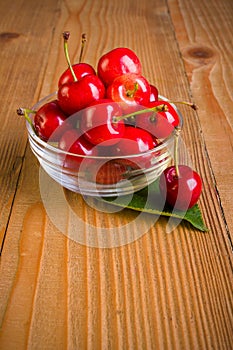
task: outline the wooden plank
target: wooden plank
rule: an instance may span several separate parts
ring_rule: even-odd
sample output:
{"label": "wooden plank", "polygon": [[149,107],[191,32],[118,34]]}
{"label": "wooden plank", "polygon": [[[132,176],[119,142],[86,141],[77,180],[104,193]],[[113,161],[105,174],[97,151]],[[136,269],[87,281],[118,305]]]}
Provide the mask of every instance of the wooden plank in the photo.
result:
{"label": "wooden plank", "polygon": [[233,225],[232,211],[233,211],[232,195],[233,181],[233,157],[228,155],[232,153],[233,145],[233,119],[232,115],[233,99],[233,71],[232,67],[233,55],[232,47],[233,41],[232,31],[233,1],[224,1],[223,4],[216,0],[206,1],[196,1],[190,4],[185,1],[168,0],[169,7],[180,50],[183,58],[190,84],[192,96],[199,108],[198,115],[207,149],[206,155],[207,161],[210,161],[213,172],[214,179],[225,219],[232,239]]}
{"label": "wooden plank", "polygon": [[[66,243],[67,239],[54,228],[48,220],[39,192],[38,164],[29,150],[26,154],[25,162],[27,169],[23,169],[24,176],[19,184],[19,191],[13,211],[13,220],[9,226],[0,266],[1,284],[0,288],[1,300],[1,325],[0,340],[1,348],[8,349],[25,348],[35,343],[35,336],[37,346],[48,342],[49,346],[57,345],[62,348],[66,338],[66,324],[67,300]],[[38,326],[43,331],[37,339],[37,330]]]}
{"label": "wooden plank", "polygon": [[0,246],[1,246],[7,227],[19,175],[22,165],[22,161],[24,156],[27,137],[25,127],[25,121],[16,115],[16,111],[19,106],[28,107],[34,102],[38,100],[39,92],[47,62],[48,50],[51,40],[59,6],[59,1],[51,0],[44,2],[37,2],[32,6],[31,2],[26,2],[21,0],[17,0],[12,3],[5,1],[1,1],[0,8],[0,15],[1,19],[0,28],[0,40],[1,46],[0,59],[1,63],[0,68],[0,89],[5,93],[0,96],[1,111],[0,142],[1,145],[0,154]]}
{"label": "wooden plank", "polygon": [[[41,200],[39,184],[39,167],[31,151],[27,150],[9,223],[0,266],[1,321],[0,344],[3,349],[27,348],[32,349],[50,349],[103,348],[122,349],[126,348],[141,349],[175,348],[180,349],[230,349],[232,342],[232,258],[225,224],[216,194],[210,164],[206,161],[204,141],[200,132],[199,114],[182,107],[186,120],[183,136],[195,167],[202,173],[204,189],[200,204],[210,232],[204,234],[193,229],[188,225],[181,224],[171,234],[166,234],[167,219],[161,217],[148,232],[131,244],[109,249],[87,247],[67,238],[50,219]],[[64,30],[72,30],[78,38],[86,30],[89,40],[85,56],[91,64],[95,64],[100,54],[116,46],[129,46],[137,52],[143,62],[144,74],[159,87],[161,93],[175,99],[190,99],[191,91],[181,58],[166,1],[154,1],[153,8],[150,1],[119,2],[66,1],[61,3],[60,16],[54,24],[55,34],[48,48],[47,65],[40,94],[40,98],[56,89],[58,73],[63,70],[64,62],[60,33]],[[123,223],[134,219],[134,214],[128,211],[117,215],[99,213],[90,207],[76,195],[66,192],[67,203],[79,214],[84,222],[84,233],[98,234],[101,228],[118,227],[121,232]],[[72,57],[76,56],[79,50],[79,41],[70,40]],[[135,223],[132,231],[143,230],[145,221],[139,227]],[[65,210],[57,213],[59,217],[66,214]],[[70,223],[68,219],[66,234]]]}

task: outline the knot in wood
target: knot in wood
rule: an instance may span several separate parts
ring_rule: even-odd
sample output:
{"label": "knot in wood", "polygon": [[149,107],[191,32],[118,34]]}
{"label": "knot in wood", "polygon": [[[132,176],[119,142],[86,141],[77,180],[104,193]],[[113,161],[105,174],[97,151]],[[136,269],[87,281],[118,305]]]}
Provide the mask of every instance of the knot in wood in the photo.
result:
{"label": "knot in wood", "polygon": [[13,32],[1,32],[0,35],[0,42],[7,42],[11,40],[19,37],[20,35],[19,33]]}
{"label": "knot in wood", "polygon": [[206,46],[200,45],[196,45],[198,46],[189,47],[184,50],[183,54],[186,59],[193,62],[196,65],[207,65],[212,64],[214,63],[216,58],[216,54],[214,50],[211,48]]}

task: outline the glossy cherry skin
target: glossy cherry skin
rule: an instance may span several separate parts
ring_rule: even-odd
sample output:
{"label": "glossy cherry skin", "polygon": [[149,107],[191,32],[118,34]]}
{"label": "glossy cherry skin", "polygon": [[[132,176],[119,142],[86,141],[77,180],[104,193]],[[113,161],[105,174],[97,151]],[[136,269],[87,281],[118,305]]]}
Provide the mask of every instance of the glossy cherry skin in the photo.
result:
{"label": "glossy cherry skin", "polygon": [[148,104],[149,102],[151,90],[150,89],[150,85],[147,80],[143,76],[135,74],[128,73],[120,76],[115,79],[112,84],[107,87],[106,96],[116,102],[121,103],[121,107],[125,110],[126,113],[132,113],[139,104],[143,106]]}
{"label": "glossy cherry skin", "polygon": [[93,163],[89,169],[89,178],[94,182],[101,184],[109,185],[110,184],[114,184],[120,181],[121,180],[125,179],[128,172],[128,168],[127,165],[116,162],[118,161],[113,160],[109,160],[109,161],[102,163]]}
{"label": "glossy cherry skin", "polygon": [[[130,126],[126,126],[125,129],[124,137],[116,144],[115,148],[112,148],[113,155],[119,157],[118,163],[122,163],[129,166],[133,168],[144,168],[149,162],[152,156],[151,154],[143,155],[141,154],[154,148],[154,140],[151,134],[144,130]],[[125,158],[121,158],[121,156],[130,156]]]}
{"label": "glossy cherry skin", "polygon": [[152,134],[157,138],[163,139],[169,137],[173,131],[175,127],[179,125],[180,119],[179,121],[179,116],[171,104],[166,101],[156,101],[148,103],[147,107],[150,108],[165,104],[168,108],[168,111],[164,112],[146,112],[136,116],[136,126],[148,131]]}
{"label": "glossy cherry skin", "polygon": [[179,210],[185,211],[190,208],[194,206],[197,202],[201,194],[202,188],[202,181],[198,173],[193,170],[189,167],[185,165],[179,165],[179,177],[177,177],[175,166],[171,166],[164,170],[164,171],[160,178],[159,185],[160,190],[161,194],[165,199],[167,203],[172,207]]}
{"label": "glossy cherry skin", "polygon": [[[80,131],[76,129],[73,129],[66,131],[62,136],[59,141],[58,147],[62,150],[71,153],[75,154],[73,155],[70,154],[64,155],[64,166],[73,169],[77,169],[79,168],[81,163],[85,162],[84,166],[85,165],[89,165],[93,161],[86,158],[84,162],[84,158],[84,157],[81,156],[97,156],[98,154],[98,149],[88,142],[83,135],[81,135]],[[77,155],[79,156],[74,156]]]}
{"label": "glossy cherry skin", "polygon": [[151,91],[150,98],[150,102],[158,101],[158,90],[155,85],[150,84]]}
{"label": "glossy cherry skin", "polygon": [[[85,76],[88,75],[96,75],[96,72],[92,66],[86,63],[78,63],[73,65],[72,66],[76,77],[78,81],[79,80]],[[67,68],[62,74],[59,79],[58,83],[58,87],[59,87],[64,84],[72,82],[74,82],[74,79],[72,74],[70,68]]]}
{"label": "glossy cherry skin", "polygon": [[110,85],[116,77],[129,73],[137,74],[141,75],[142,69],[141,63],[139,59],[135,53],[131,50],[127,48],[121,47],[112,50],[108,52],[101,57],[98,62],[97,69],[97,73],[106,86]]}
{"label": "glossy cherry skin", "polygon": [[74,82],[66,83],[60,86],[58,90],[58,99],[60,108],[68,115],[71,115],[83,109],[95,101],[101,99],[105,97],[105,89],[104,85],[100,79],[95,75],[85,75],[82,79],[78,80],[80,81]]}
{"label": "glossy cherry skin", "polygon": [[90,142],[95,145],[106,147],[111,146],[119,142],[119,141],[124,135],[125,129],[125,125],[123,119],[115,123],[113,118],[118,116],[122,116],[122,110],[118,104],[108,99],[102,99],[95,102],[84,110],[82,114],[80,124],[80,128],[84,134],[84,137]]}
{"label": "glossy cherry skin", "polygon": [[39,108],[34,117],[34,126],[37,134],[42,140],[46,141],[50,140],[51,141],[58,141],[63,133],[67,130],[71,128],[71,126],[66,116],[60,108],[57,100],[53,100],[45,104]]}

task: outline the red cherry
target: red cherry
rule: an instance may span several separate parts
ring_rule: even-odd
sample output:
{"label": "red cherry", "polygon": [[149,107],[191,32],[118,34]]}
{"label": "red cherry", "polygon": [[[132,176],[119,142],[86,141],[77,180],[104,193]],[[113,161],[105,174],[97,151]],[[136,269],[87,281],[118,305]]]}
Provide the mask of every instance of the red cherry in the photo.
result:
{"label": "red cherry", "polygon": [[[93,145],[87,141],[83,135],[81,135],[80,131],[76,129],[72,129],[67,131],[66,131],[62,136],[59,141],[58,147],[62,150],[76,155],[85,156],[96,156],[98,155],[98,151],[96,147],[93,147]],[[68,155],[65,155],[64,166],[70,168],[74,169],[78,169],[80,165],[84,158],[82,157],[78,157],[70,154],[66,154]],[[91,164],[89,159],[85,159],[85,164],[83,165],[89,164],[87,165]]]}
{"label": "red cherry", "polygon": [[[114,151],[112,151],[115,156],[119,156],[118,163],[120,162],[133,168],[144,168],[150,160],[152,156],[151,154],[143,155],[139,155],[150,150],[154,148],[154,140],[151,134],[147,131],[131,126],[126,126],[124,136],[116,145]],[[127,158],[119,158],[122,156],[130,156]],[[136,155],[138,156],[131,156]]]}
{"label": "red cherry", "polygon": [[154,140],[149,132],[146,131],[132,126],[126,126],[125,128],[124,139],[123,137],[117,145],[118,152],[118,154],[125,155],[132,155],[145,152],[153,148],[154,144]]}
{"label": "red cherry", "polygon": [[[63,33],[64,44],[64,48],[65,54],[69,68],[69,70],[73,78],[67,82],[59,86],[58,93],[58,99],[60,107],[67,115],[73,114],[86,107],[91,103],[105,96],[105,87],[101,80],[94,74],[88,74],[78,80],[77,76],[76,76],[70,61],[68,50],[68,41],[70,34],[68,31]],[[81,63],[81,59],[83,46],[86,40],[85,33],[82,36],[82,47],[79,60],[78,67],[84,67]]]}
{"label": "red cherry", "polygon": [[151,91],[150,98],[150,102],[158,101],[158,90],[154,85],[150,84]]}
{"label": "red cherry", "polygon": [[63,32],[63,39],[64,51],[68,66],[68,67],[62,74],[58,82],[58,87],[59,87],[64,84],[80,80],[82,78],[87,75],[91,74],[96,75],[94,68],[90,65],[86,63],[81,63],[84,48],[86,41],[86,34],[82,34],[82,39],[81,48],[80,52],[79,63],[78,63],[71,65],[68,49],[68,41],[70,36],[70,32]]}
{"label": "red cherry", "polygon": [[[77,79],[78,80],[79,80],[85,76],[88,75],[96,75],[96,73],[93,67],[90,65],[86,63],[78,63],[73,65],[72,66],[73,70]],[[59,87],[64,84],[72,82],[74,82],[73,74],[72,73],[69,67],[62,73],[58,82],[58,87]]]}
{"label": "red cherry", "polygon": [[60,108],[67,114],[70,115],[75,113],[86,107],[95,101],[104,98],[105,94],[105,88],[101,80],[95,75],[87,75],[78,81],[74,82],[66,83],[61,86],[58,91],[58,99]]}
{"label": "red cherry", "polygon": [[138,105],[148,105],[150,97],[150,85],[144,77],[140,75],[128,73],[120,76],[115,79],[112,84],[108,86],[106,94],[108,98],[110,98],[114,101],[122,104],[122,108],[124,108],[125,112],[129,113],[135,110]]}
{"label": "red cherry", "polygon": [[82,114],[80,124],[80,128],[88,141],[95,145],[105,146],[110,146],[116,144],[123,137],[125,129],[125,125],[123,120],[114,122],[113,117],[119,116],[123,115],[120,106],[116,103],[110,100],[106,99],[102,99],[97,101],[85,109]]}
{"label": "red cherry", "polygon": [[128,171],[128,167],[124,164],[119,163],[114,160],[110,160],[102,164],[97,162],[98,163],[92,164],[92,165],[89,169],[89,176],[93,182],[95,182],[99,184],[106,184],[104,185],[114,184],[125,178]]}
{"label": "red cherry", "polygon": [[173,131],[175,127],[179,125],[179,116],[171,104],[166,101],[155,101],[148,104],[148,108],[152,108],[157,106],[164,105],[168,107],[168,111],[162,112],[146,112],[141,114],[136,117],[136,126],[148,131],[152,134],[158,138],[167,138]]}
{"label": "red cherry", "polygon": [[39,109],[36,113],[34,117],[34,127],[37,134],[42,140],[47,141],[50,139],[50,141],[57,141],[65,131],[71,128],[71,126],[66,116],[60,108],[57,100],[52,101],[45,104],[41,107]]}
{"label": "red cherry", "polygon": [[142,70],[140,61],[136,54],[131,50],[127,48],[123,48],[119,47],[121,48],[116,48],[103,55],[99,60],[97,67],[97,71],[98,75],[104,83],[106,85],[110,85],[116,77],[124,74],[131,73],[138,74],[140,75]]}
{"label": "red cherry", "polygon": [[161,195],[165,198],[167,203],[171,206],[177,209],[182,210],[186,210],[190,208],[196,204],[200,196],[202,189],[202,181],[198,173],[193,170],[189,167],[185,165],[178,165],[179,172],[179,176],[177,176],[176,166],[171,166],[164,170],[164,171],[160,178],[159,185]]}
{"label": "red cherry", "polygon": [[153,142],[153,146],[154,148],[160,145],[162,142],[157,138],[153,135],[152,136]]}

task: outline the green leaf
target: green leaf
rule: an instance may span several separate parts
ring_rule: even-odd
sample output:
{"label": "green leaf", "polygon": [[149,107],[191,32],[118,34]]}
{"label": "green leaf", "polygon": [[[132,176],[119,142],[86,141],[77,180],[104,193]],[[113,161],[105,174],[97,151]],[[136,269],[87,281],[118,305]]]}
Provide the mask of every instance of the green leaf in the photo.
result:
{"label": "green leaf", "polygon": [[202,217],[202,214],[198,205],[198,203],[191,208],[186,211],[174,210],[164,204],[164,200],[160,196],[158,185],[158,180],[151,184],[147,187],[137,192],[132,195],[126,195],[117,197],[97,198],[103,201],[119,207],[126,208],[138,211],[152,214],[162,216],[171,217],[186,221],[199,230],[205,232],[209,229],[206,227]]}

